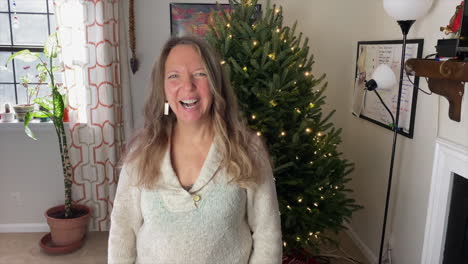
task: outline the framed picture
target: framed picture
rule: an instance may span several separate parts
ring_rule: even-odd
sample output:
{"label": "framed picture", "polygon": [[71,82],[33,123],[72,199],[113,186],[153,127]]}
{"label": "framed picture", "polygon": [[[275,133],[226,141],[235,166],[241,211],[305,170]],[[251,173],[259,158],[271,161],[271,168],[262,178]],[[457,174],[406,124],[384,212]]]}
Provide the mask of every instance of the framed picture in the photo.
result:
{"label": "framed picture", "polygon": [[[393,125],[391,117],[374,92],[366,91],[364,89],[365,80],[369,80],[376,67],[381,64],[387,64],[393,71],[397,79],[397,84],[394,88],[386,90],[380,90],[379,93],[385,103],[389,108],[395,117],[396,115],[397,102],[401,64],[402,44],[402,40],[391,40],[389,41],[359,41],[357,47],[357,55],[354,92],[353,113],[366,120],[383,127],[392,130]],[[409,138],[413,138],[417,98],[418,90],[419,78],[414,76],[408,76],[404,73],[403,77],[399,124],[400,129],[399,133]],[[423,49],[424,39],[407,40],[406,51],[406,60],[412,58],[421,58]]]}
{"label": "framed picture", "polygon": [[[204,37],[209,28],[209,24],[213,22],[213,16],[217,14],[221,14],[222,10],[230,12],[232,7],[228,4],[202,4],[180,3],[170,3],[171,34],[172,36],[195,35],[202,37]],[[257,4],[256,6],[257,10],[257,15],[259,15],[261,10],[261,5]]]}

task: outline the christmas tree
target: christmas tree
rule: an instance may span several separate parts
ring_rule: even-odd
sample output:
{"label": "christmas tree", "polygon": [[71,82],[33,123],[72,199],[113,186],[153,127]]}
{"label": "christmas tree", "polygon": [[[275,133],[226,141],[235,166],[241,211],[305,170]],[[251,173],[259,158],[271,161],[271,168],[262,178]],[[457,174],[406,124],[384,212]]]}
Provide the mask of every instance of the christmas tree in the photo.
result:
{"label": "christmas tree", "polygon": [[251,129],[264,139],[268,147],[273,164],[281,216],[285,255],[300,252],[318,252],[320,243],[333,241],[323,233],[328,229],[337,232],[344,228],[343,223],[350,220],[352,213],[360,207],[348,195],[351,191],[344,186],[350,179],[346,176],[354,169],[351,163],[341,157],[336,146],[341,142],[340,135],[341,129],[336,129],[329,120],[334,111],[324,116],[321,108],[325,101],[324,91],[326,86],[325,75],[317,77],[312,74],[313,56],[309,56],[308,39],[302,40],[302,33],[296,34],[296,23],[291,27],[283,26],[282,8],[268,5],[265,12],[261,12],[255,0],[230,0],[231,12],[223,12],[215,18],[208,33],[207,38],[211,45],[217,49],[222,58],[221,64],[226,67],[239,100],[240,107]]}

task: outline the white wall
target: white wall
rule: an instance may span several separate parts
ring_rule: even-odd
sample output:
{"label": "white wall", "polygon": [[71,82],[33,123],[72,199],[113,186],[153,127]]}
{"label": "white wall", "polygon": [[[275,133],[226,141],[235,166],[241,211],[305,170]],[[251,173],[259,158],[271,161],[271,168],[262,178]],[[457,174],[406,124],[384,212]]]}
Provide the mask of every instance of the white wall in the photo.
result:
{"label": "white wall", "polygon": [[49,208],[56,205],[63,204],[64,196],[64,186],[58,146],[55,132],[52,124],[31,124],[31,127],[39,140],[35,141],[26,136],[21,124],[0,124],[0,212],[0,231],[7,224],[26,224],[45,223],[44,212]]}
{"label": "white wall", "polygon": [[[364,244],[377,258],[379,248],[391,151],[392,132],[355,117],[350,114],[357,41],[401,39],[401,32],[396,22],[386,15],[381,0],[331,1],[306,0],[288,1],[279,1],[284,7],[285,19],[291,23],[296,18],[299,22],[299,29],[311,38],[310,45],[316,61],[314,70],[315,74],[326,73],[329,81],[327,96],[328,109],[336,109],[335,124],[344,129],[342,149],[346,157],[355,162],[356,166],[350,186],[355,191],[354,196],[365,208],[354,215],[351,226]],[[393,249],[392,254],[394,263],[420,263],[430,183],[435,138],[439,136],[467,146],[468,136],[468,115],[466,94],[463,103],[462,123],[457,123],[448,119],[448,112],[445,100],[437,95],[427,96],[419,92],[418,97],[414,139],[399,137],[393,183],[392,201],[387,229]],[[409,34],[409,38],[425,38],[424,55],[434,53],[436,40],[443,36],[437,29],[442,25],[446,25],[459,1],[455,0],[438,0],[429,14],[416,22]],[[427,83],[422,78],[420,87],[427,90]]]}
{"label": "white wall", "polygon": [[[356,0],[352,1],[332,0],[327,1],[313,0],[276,0],[284,9],[285,23],[290,25],[297,19],[298,29],[310,38],[311,51],[315,56],[316,63],[313,70],[316,75],[327,73],[328,84],[326,111],[337,109],[334,121],[337,127],[343,128],[343,142],[341,148],[347,158],[355,162],[356,166],[350,186],[355,191],[354,196],[365,208],[354,215],[351,226],[364,244],[374,255],[378,255],[392,139],[392,132],[350,115],[357,41],[401,39],[400,27],[384,12],[381,0]],[[409,264],[419,263],[423,240],[435,138],[442,137],[468,146],[468,95],[464,96],[462,119],[461,124],[448,119],[447,105],[444,98],[434,95],[429,96],[419,93],[418,97],[414,139],[399,137],[390,215],[388,227],[392,243],[394,263]],[[41,221],[43,209],[33,209],[37,207],[45,208],[56,201],[62,199],[63,188],[61,182],[51,175],[61,175],[57,158],[45,156],[52,141],[52,132],[34,148],[30,148],[21,132],[5,132],[1,129],[0,144],[0,210],[7,208],[15,217],[0,215],[0,223]],[[131,75],[135,127],[142,126],[142,111],[149,72],[164,42],[169,36],[169,0],[159,1],[147,0],[135,3],[137,44],[137,56],[140,61],[140,69],[135,75]],[[425,38],[424,56],[433,52],[436,40],[442,36],[438,29],[442,25],[446,25],[459,0],[435,0],[435,5],[426,17],[416,22],[409,34],[409,38]],[[10,192],[18,191],[27,196],[41,184],[46,187],[43,195],[27,197],[35,205],[25,208],[29,215],[22,215],[9,206],[12,202]],[[36,164],[48,164],[37,169],[12,160],[6,153],[12,156],[39,157]],[[184,0],[180,2],[215,2],[209,1]],[[421,88],[427,89],[426,81],[421,80]]]}

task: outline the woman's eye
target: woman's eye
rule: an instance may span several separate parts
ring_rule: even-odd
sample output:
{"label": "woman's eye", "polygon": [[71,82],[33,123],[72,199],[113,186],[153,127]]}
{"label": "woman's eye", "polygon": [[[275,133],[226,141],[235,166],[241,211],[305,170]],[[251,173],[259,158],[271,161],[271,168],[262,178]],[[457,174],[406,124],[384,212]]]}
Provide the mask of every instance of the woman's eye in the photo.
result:
{"label": "woman's eye", "polygon": [[169,79],[177,78],[178,75],[176,74],[172,74],[168,76],[168,80]]}
{"label": "woman's eye", "polygon": [[195,73],[195,76],[201,77],[205,77],[208,75],[206,73],[202,72],[199,72]]}

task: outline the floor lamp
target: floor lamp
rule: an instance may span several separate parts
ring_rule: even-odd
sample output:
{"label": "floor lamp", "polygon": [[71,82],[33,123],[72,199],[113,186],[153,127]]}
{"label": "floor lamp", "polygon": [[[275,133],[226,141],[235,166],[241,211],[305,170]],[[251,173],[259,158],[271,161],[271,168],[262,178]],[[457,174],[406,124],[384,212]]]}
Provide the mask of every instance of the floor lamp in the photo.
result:
{"label": "floor lamp", "polygon": [[[386,105],[384,104],[385,107],[392,117],[393,125],[393,134],[394,132],[390,165],[387,188],[383,222],[379,254],[379,264],[382,264],[384,246],[389,204],[390,199],[393,173],[394,162],[398,131],[400,130],[399,125],[400,109],[401,101],[406,48],[407,35],[411,27],[415,21],[426,14],[432,4],[432,0],[383,0],[384,7],[387,13],[396,20],[402,30],[403,38],[400,73],[399,74],[399,81],[397,103],[396,114],[394,118],[393,115]],[[367,90],[374,90],[382,103],[383,101],[378,93],[375,89],[379,87],[379,81],[374,80],[381,77],[386,81],[387,85],[393,79],[390,77],[384,77],[393,74],[388,73],[388,69],[381,70],[379,75],[376,70],[372,79],[366,83]]]}

